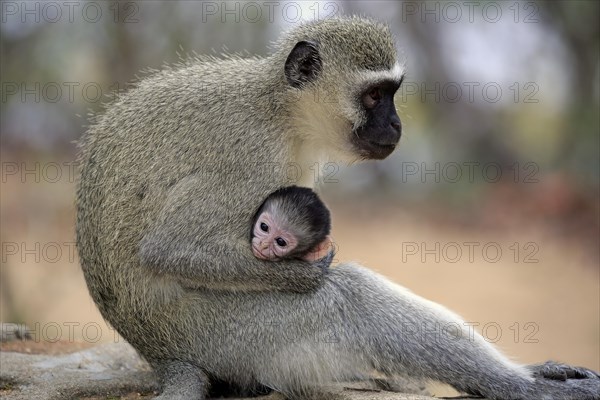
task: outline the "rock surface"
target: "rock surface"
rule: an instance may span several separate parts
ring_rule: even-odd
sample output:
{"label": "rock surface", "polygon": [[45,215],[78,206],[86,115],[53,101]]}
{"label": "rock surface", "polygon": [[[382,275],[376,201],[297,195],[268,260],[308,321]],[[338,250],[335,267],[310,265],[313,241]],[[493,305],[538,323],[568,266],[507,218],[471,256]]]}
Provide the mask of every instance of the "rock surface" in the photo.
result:
{"label": "rock surface", "polygon": [[[7,400],[57,400],[78,399],[89,400],[112,399],[152,399],[157,393],[158,387],[156,377],[145,361],[140,358],[130,345],[124,342],[99,345],[94,347],[81,350],[85,345],[67,345],[59,343],[39,343],[32,341],[15,340],[2,344],[0,355],[0,396]],[[395,392],[396,388],[383,381],[370,381],[372,382],[339,384],[324,388],[315,396],[315,400],[432,400],[430,396]],[[273,393],[269,395],[256,398],[262,400],[285,400],[281,394]],[[422,388],[413,387],[412,391],[423,392]],[[46,354],[30,354],[42,352]],[[64,353],[69,350],[74,352]]]}
{"label": "rock surface", "polygon": [[147,394],[149,399],[157,388],[155,376],[147,365],[128,344],[121,343],[103,345],[69,354],[56,355],[28,354],[4,351],[0,352],[0,392],[6,400],[28,399],[32,400],[53,399],[82,399],[109,396],[114,399],[120,396],[135,393]]}

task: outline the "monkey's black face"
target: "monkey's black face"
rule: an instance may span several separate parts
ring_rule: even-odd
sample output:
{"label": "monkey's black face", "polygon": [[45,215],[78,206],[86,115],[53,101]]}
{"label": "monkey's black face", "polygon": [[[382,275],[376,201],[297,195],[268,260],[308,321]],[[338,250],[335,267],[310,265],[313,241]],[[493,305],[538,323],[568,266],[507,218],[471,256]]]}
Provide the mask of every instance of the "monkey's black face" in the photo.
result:
{"label": "monkey's black face", "polygon": [[358,153],[365,159],[383,159],[391,154],[400,140],[401,132],[401,122],[395,108],[393,97],[399,87],[401,82],[391,81],[386,81],[368,87],[367,89],[360,94],[360,102],[366,113],[366,119],[365,123],[353,131],[352,141]]}

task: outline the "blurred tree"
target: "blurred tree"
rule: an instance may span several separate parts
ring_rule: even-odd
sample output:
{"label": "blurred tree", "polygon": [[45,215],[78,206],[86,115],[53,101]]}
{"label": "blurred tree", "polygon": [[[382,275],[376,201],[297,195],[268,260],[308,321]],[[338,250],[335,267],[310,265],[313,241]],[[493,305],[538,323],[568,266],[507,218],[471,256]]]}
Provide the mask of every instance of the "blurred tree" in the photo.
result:
{"label": "blurred tree", "polygon": [[600,162],[598,155],[600,144],[600,126],[598,90],[600,83],[599,61],[600,47],[600,2],[594,1],[578,1],[574,2],[560,1],[539,2],[547,16],[540,20],[552,29],[559,33],[570,49],[572,70],[571,77],[573,83],[571,100],[567,114],[568,121],[566,125],[569,130],[562,138],[561,151],[555,161],[555,166],[565,163],[576,172],[582,183],[595,185],[597,190],[600,186]]}

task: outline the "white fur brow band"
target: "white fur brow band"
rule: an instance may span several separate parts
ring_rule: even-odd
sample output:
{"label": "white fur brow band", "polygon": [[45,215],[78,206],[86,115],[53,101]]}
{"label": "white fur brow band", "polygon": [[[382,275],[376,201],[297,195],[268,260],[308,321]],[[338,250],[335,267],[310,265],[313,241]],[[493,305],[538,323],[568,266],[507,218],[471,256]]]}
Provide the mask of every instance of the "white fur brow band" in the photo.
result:
{"label": "white fur brow band", "polygon": [[394,81],[399,83],[403,79],[405,71],[405,67],[396,62],[393,67],[388,70],[372,71],[361,71],[360,74],[362,79],[368,81],[382,81],[389,80]]}

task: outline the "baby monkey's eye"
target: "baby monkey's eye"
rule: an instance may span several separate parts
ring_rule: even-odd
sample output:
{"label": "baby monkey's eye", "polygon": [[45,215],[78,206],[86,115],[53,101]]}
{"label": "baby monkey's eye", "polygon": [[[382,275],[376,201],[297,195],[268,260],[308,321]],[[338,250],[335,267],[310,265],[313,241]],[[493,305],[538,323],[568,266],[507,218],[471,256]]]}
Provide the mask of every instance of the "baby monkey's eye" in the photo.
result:
{"label": "baby monkey's eye", "polygon": [[275,240],[277,244],[281,247],[285,247],[287,244],[287,242],[283,239],[281,237],[277,237],[279,238],[275,238],[277,239]]}
{"label": "baby monkey's eye", "polygon": [[260,229],[265,232],[268,232],[269,228],[268,225],[263,222],[263,223],[260,224]]}

